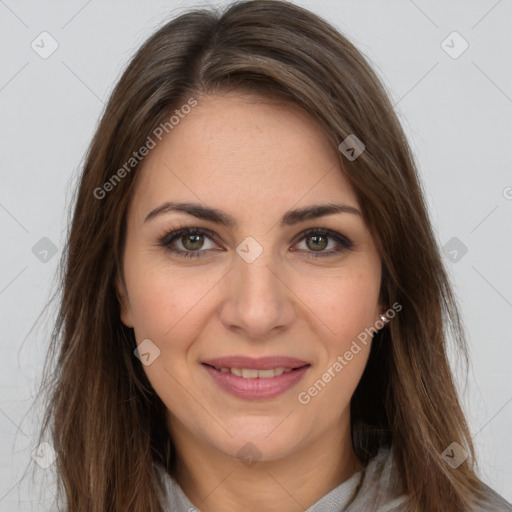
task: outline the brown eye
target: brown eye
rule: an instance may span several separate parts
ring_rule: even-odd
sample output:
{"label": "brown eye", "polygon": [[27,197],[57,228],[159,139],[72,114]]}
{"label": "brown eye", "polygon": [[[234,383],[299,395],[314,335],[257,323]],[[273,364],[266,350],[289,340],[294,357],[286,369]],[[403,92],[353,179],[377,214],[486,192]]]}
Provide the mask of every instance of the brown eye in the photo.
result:
{"label": "brown eye", "polygon": [[305,256],[315,258],[333,256],[352,249],[354,244],[345,236],[333,231],[325,229],[315,228],[302,233],[299,244],[296,246]]}
{"label": "brown eye", "polygon": [[316,235],[309,235],[306,239],[306,244],[308,248],[314,251],[322,251],[327,247],[328,243],[328,237],[323,235],[319,235],[315,234]]}
{"label": "brown eye", "polygon": [[204,243],[204,235],[200,234],[189,234],[181,237],[181,242],[185,250],[195,251],[201,249]]}
{"label": "brown eye", "polygon": [[160,241],[160,245],[173,254],[187,258],[203,257],[209,250],[219,249],[213,240],[213,236],[209,231],[199,228],[184,228],[179,230],[171,232]]}

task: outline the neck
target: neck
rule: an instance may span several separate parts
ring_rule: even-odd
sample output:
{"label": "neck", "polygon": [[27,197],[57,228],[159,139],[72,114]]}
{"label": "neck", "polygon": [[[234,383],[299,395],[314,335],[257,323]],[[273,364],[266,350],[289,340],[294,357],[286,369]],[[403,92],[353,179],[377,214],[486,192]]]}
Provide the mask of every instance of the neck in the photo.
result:
{"label": "neck", "polygon": [[187,439],[188,433],[173,429],[173,438],[179,461],[176,476],[176,480],[190,501],[203,512],[215,512],[221,510],[235,510],[277,512],[294,512],[307,509],[333,489],[363,467],[357,458],[351,444],[349,423],[343,428],[329,432],[285,458],[269,461],[261,460],[253,465],[244,465],[240,460],[229,457],[214,448],[203,444],[197,439]]}

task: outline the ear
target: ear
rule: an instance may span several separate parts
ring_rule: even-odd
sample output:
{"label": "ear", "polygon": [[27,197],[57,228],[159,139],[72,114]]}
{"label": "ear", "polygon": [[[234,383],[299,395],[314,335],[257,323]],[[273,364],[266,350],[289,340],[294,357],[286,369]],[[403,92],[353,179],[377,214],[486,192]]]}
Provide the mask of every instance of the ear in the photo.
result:
{"label": "ear", "polygon": [[120,305],[120,317],[123,324],[128,327],[133,328],[133,321],[131,307],[129,301],[125,283],[123,278],[118,274],[116,281],[116,292]]}

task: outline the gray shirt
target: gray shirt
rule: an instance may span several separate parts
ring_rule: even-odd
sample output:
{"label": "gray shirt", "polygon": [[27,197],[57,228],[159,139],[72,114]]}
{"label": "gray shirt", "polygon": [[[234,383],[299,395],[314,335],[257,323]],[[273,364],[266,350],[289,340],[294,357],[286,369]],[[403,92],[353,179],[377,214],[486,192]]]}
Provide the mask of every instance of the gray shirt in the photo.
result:
{"label": "gray shirt", "polygon": [[[356,473],[328,493],[305,512],[408,512],[407,497],[404,493],[393,457],[392,450],[388,448],[381,448],[376,456],[370,460],[364,469]],[[191,503],[175,480],[168,475],[162,468],[156,466],[164,481],[165,493],[162,500],[166,512],[202,512]],[[483,486],[487,497],[485,502],[476,504],[472,512],[512,512],[512,505],[506,501],[488,487]]]}

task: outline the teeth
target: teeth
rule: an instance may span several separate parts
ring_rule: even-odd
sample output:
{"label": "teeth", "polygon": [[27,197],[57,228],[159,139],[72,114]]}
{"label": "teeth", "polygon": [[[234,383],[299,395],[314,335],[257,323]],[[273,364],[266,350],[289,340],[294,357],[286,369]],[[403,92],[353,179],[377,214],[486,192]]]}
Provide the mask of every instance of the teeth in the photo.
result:
{"label": "teeth", "polygon": [[257,378],[258,376],[259,371],[256,369],[242,369],[241,371],[243,379],[244,378]]}
{"label": "teeth", "polygon": [[245,378],[270,378],[281,375],[284,373],[288,373],[293,370],[290,368],[286,368],[280,367],[272,369],[261,370],[253,369],[237,368],[217,367],[215,368],[223,373],[231,373],[234,375]]}
{"label": "teeth", "polygon": [[[260,378],[271,378],[275,376],[275,370],[273,369],[269,369],[265,370],[255,370],[255,371]],[[245,376],[247,375],[243,374],[244,377],[247,377]]]}

